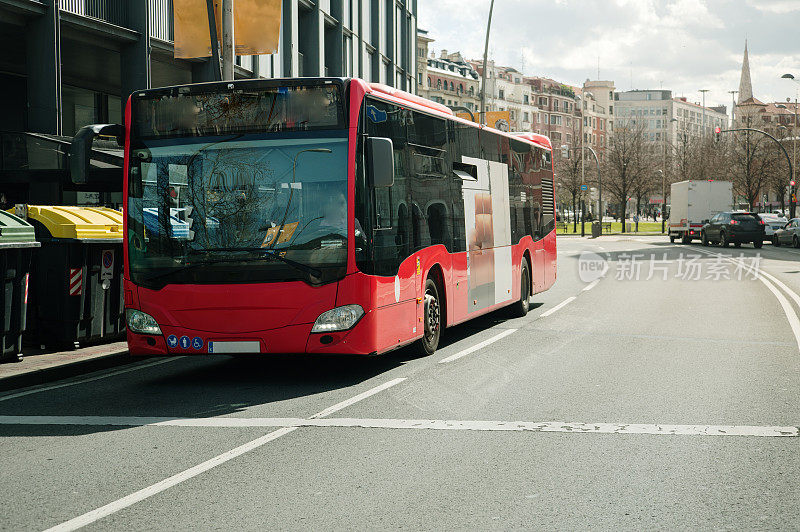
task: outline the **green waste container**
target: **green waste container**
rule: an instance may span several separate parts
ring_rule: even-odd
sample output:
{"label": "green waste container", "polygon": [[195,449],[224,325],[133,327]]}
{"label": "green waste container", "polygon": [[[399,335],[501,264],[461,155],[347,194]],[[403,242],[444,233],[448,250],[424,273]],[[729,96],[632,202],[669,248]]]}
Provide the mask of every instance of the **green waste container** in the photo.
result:
{"label": "green waste container", "polygon": [[35,229],[24,220],[10,213],[0,211],[0,271],[3,275],[3,303],[0,307],[0,315],[2,319],[2,339],[0,343],[0,361],[18,361],[22,359],[22,336],[26,329],[26,314],[28,295],[28,286],[32,252],[40,245],[35,239]]}
{"label": "green waste container", "polygon": [[592,223],[592,236],[593,238],[597,238],[601,236],[602,234],[602,225],[600,221],[596,221]]}
{"label": "green waste container", "polygon": [[42,247],[34,256],[31,272],[31,302],[28,309],[29,335],[36,343],[57,347],[75,347],[81,342],[119,339],[124,333],[124,305],[122,275],[122,212],[106,208],[56,206],[27,206],[26,218],[36,230],[37,239]]}

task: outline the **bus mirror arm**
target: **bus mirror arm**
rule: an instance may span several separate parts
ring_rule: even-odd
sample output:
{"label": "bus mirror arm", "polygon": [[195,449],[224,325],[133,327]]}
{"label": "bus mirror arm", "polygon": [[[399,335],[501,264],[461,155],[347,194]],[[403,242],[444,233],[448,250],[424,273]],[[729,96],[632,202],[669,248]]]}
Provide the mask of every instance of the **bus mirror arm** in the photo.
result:
{"label": "bus mirror arm", "polygon": [[82,127],[75,135],[69,147],[69,169],[72,182],[76,184],[84,184],[88,182],[88,177],[92,148],[92,144],[95,137],[100,136],[109,136],[116,137],[117,144],[124,147],[124,138],[125,134],[124,127],[118,124],[94,124]]}
{"label": "bus mirror arm", "polygon": [[394,182],[394,168],[393,145],[392,140],[388,138],[374,137],[369,137],[366,142],[367,170],[370,183],[373,188],[382,188],[391,187]]}

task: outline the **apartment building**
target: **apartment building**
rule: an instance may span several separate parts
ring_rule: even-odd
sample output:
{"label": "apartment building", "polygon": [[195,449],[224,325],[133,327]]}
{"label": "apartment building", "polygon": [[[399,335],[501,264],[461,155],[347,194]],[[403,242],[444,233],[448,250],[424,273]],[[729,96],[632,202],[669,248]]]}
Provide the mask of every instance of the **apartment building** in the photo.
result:
{"label": "apartment building", "polygon": [[571,147],[578,146],[580,142],[582,109],[579,103],[579,96],[575,88],[554,80],[542,77],[524,77],[524,83],[530,87],[532,100],[538,108],[538,112],[532,127],[533,132],[549,136],[554,146],[566,145]]}
{"label": "apartment building", "polygon": [[673,97],[671,90],[632,90],[614,93],[614,110],[617,128],[624,123],[633,123],[641,125],[647,140],[657,142],[665,141],[675,145],[679,137],[694,137],[713,134],[715,127],[727,128],[728,120],[725,107],[704,107],[697,103],[690,102],[684,97]]}
{"label": "apartment building", "polygon": [[[478,73],[472,66],[459,52],[451,53],[443,49],[438,57],[429,56],[424,62],[425,66],[419,68],[421,82],[418,78],[418,94],[424,97],[451,107],[464,107],[477,116],[480,104],[480,81]],[[429,38],[427,42],[433,41]]]}
{"label": "apartment building", "polygon": [[614,96],[615,86],[613,81],[591,81],[587,79],[580,91],[582,112],[584,145],[593,148],[602,162],[605,157],[605,153],[614,125]]}

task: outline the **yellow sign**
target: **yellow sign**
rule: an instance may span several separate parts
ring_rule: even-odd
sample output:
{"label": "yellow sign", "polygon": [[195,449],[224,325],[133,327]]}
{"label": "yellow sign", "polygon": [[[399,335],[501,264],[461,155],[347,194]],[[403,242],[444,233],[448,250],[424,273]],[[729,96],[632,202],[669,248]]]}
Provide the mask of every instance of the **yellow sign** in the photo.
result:
{"label": "yellow sign", "polygon": [[[510,111],[491,111],[486,113],[486,124],[489,126],[502,131],[510,131]],[[472,120],[468,113],[457,113],[458,117],[468,120]],[[475,111],[475,122],[480,123],[479,119],[480,113]]]}
{"label": "yellow sign", "polygon": [[421,264],[420,259],[418,256],[416,259],[416,272],[418,275],[421,274]]}
{"label": "yellow sign", "polygon": [[[276,53],[278,46],[281,21],[282,0],[235,0],[234,5],[234,38],[236,55],[255,55]],[[176,58],[211,57],[211,43],[206,0],[174,0],[174,52]],[[221,39],[221,0],[214,0],[216,26],[218,39]]]}

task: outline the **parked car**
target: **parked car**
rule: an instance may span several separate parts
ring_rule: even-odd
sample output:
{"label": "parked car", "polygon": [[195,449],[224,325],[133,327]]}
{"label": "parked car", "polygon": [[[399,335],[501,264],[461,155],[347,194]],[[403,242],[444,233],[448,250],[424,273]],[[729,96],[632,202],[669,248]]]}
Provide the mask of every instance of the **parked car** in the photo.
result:
{"label": "parked car", "polygon": [[765,234],[766,239],[772,241],[775,231],[784,228],[788,221],[784,216],[771,213],[760,213],[759,216],[764,222]]}
{"label": "parked car", "polygon": [[755,248],[762,248],[765,237],[765,223],[756,213],[748,212],[728,212],[719,213],[709,220],[704,220],[704,224],[701,230],[701,243],[706,246],[710,243],[718,243],[722,247],[727,247],[731,242],[738,248],[743,243],[752,242]]}
{"label": "parked car", "polygon": [[784,245],[792,245],[795,247],[800,247],[800,218],[795,218],[786,223],[783,228],[776,231],[775,232],[772,238],[773,244],[777,246]]}

